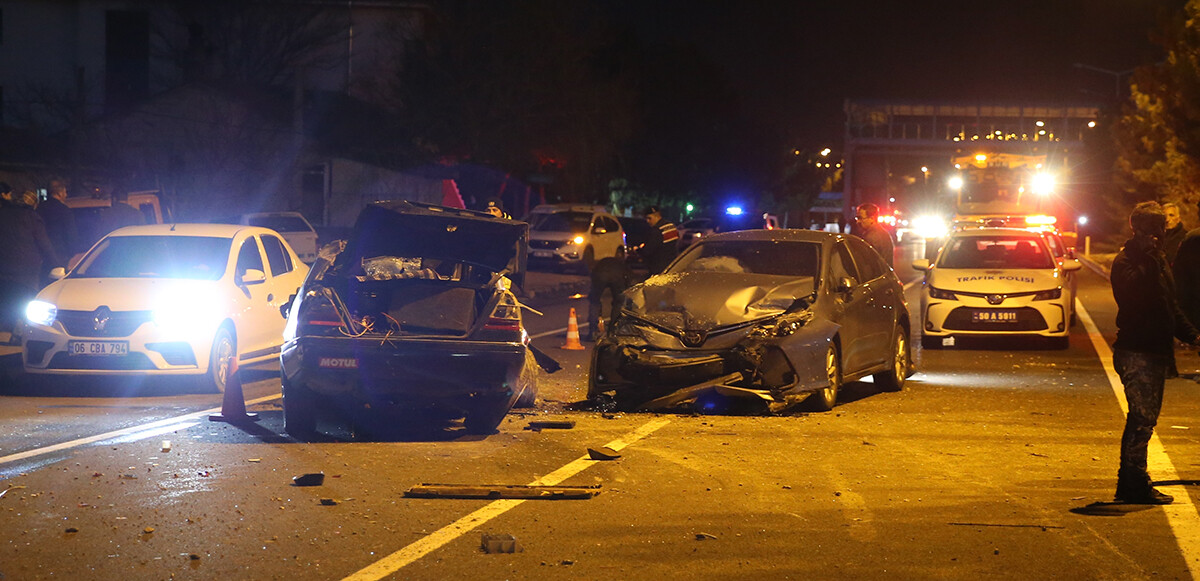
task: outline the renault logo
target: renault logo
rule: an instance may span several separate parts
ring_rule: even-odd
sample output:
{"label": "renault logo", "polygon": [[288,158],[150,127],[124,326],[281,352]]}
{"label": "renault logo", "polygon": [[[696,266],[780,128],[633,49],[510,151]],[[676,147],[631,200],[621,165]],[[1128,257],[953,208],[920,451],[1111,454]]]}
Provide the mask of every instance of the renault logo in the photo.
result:
{"label": "renault logo", "polygon": [[107,323],[108,323],[111,317],[111,312],[109,308],[105,306],[101,306],[94,311],[93,316],[93,327],[95,331],[100,332],[105,331]]}
{"label": "renault logo", "polygon": [[685,330],[682,335],[681,339],[684,344],[689,347],[697,347],[703,344],[706,339],[706,332],[699,330]]}
{"label": "renault logo", "polygon": [[1005,295],[995,294],[990,294],[992,295],[987,295],[986,299],[989,304],[996,305],[1001,304],[1005,299]]}

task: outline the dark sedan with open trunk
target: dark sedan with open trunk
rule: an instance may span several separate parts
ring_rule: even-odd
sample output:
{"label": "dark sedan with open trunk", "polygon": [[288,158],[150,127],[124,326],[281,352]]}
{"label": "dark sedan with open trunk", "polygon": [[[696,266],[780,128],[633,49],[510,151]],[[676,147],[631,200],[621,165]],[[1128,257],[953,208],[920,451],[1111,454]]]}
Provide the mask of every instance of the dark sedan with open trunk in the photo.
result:
{"label": "dark sedan with open trunk", "polygon": [[899,391],[912,371],[909,343],[910,319],[901,282],[873,249],[855,236],[800,230],[755,230],[712,235],[702,239],[679,256],[667,270],[626,291],[622,310],[595,348],[589,378],[589,397],[597,401],[613,397],[621,408],[664,409],[690,404],[704,411],[735,401],[750,402],[777,413],[805,400],[816,411],[833,409],[841,383],[870,376],[882,390]]}
{"label": "dark sedan with open trunk", "polygon": [[344,412],[410,412],[415,419],[463,419],[468,433],[492,433],[513,405],[532,405],[536,392],[536,367],[512,285],[523,285],[528,224],[476,212],[400,201],[373,203],[362,211],[348,239],[324,247],[291,306],[281,357],[285,429],[298,438],[313,434],[318,409],[339,408]]}

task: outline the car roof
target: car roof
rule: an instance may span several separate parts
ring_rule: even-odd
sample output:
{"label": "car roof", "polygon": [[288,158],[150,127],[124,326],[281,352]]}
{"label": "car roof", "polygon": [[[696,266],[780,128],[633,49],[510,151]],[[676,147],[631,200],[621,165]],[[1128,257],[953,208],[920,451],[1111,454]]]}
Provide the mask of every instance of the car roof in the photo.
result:
{"label": "car roof", "polygon": [[277,234],[272,230],[260,227],[232,224],[182,223],[175,224],[160,224],[129,226],[121,228],[110,233],[109,236],[188,236],[233,238],[238,232],[245,231],[260,234]]}
{"label": "car roof", "polygon": [[1014,228],[971,228],[956,231],[951,234],[955,237],[977,237],[1002,236],[1026,237],[1031,238],[1042,238],[1038,232],[1024,229]]}

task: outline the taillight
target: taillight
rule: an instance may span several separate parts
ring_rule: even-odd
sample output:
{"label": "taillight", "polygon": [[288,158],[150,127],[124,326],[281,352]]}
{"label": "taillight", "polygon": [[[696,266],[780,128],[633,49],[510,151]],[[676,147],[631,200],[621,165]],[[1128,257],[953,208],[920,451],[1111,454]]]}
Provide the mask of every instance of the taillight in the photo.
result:
{"label": "taillight", "polygon": [[520,307],[514,295],[506,292],[501,295],[496,306],[488,317],[484,325],[484,330],[490,330],[520,332],[521,325]]}
{"label": "taillight", "polygon": [[303,299],[300,306],[297,318],[298,331],[300,335],[328,335],[334,330],[344,327],[345,323],[333,302],[328,289],[310,291]]}

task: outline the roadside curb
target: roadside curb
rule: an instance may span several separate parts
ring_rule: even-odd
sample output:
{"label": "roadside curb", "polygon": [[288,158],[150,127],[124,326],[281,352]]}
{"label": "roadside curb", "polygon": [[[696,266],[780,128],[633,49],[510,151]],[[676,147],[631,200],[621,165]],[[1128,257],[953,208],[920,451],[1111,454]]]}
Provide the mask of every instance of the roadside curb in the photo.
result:
{"label": "roadside curb", "polygon": [[1078,260],[1092,271],[1108,280],[1110,279],[1110,271],[1102,265],[1091,260],[1091,259],[1084,257],[1079,257]]}

